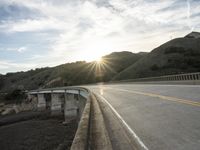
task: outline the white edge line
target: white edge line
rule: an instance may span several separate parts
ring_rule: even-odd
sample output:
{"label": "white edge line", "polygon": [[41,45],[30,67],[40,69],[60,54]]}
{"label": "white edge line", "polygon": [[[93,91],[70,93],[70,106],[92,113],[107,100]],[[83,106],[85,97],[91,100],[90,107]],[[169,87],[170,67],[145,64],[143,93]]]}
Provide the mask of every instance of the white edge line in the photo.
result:
{"label": "white edge line", "polygon": [[104,100],[116,115],[120,120],[121,122],[122,120],[122,122],[128,130],[136,140],[139,144],[144,150],[148,150],[148,149],[138,136],[136,134],[130,127],[122,118],[112,106],[104,97],[99,94],[97,94],[100,98]]}

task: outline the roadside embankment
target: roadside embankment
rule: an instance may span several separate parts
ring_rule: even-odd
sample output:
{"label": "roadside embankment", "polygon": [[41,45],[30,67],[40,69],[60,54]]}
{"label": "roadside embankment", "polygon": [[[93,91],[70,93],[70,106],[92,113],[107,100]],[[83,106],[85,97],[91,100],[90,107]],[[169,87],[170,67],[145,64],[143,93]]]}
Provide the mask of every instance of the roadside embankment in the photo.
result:
{"label": "roadside embankment", "polygon": [[53,150],[57,149],[62,150],[66,150],[70,149],[77,127],[77,123],[75,119],[73,120],[69,120],[67,124],[63,125],[63,120],[64,120],[63,116],[52,116],[48,114],[50,113],[40,112],[22,112],[24,113],[15,114],[7,116],[2,116],[0,119],[1,124],[0,129],[0,146],[1,150],[23,150],[21,149],[28,150]]}

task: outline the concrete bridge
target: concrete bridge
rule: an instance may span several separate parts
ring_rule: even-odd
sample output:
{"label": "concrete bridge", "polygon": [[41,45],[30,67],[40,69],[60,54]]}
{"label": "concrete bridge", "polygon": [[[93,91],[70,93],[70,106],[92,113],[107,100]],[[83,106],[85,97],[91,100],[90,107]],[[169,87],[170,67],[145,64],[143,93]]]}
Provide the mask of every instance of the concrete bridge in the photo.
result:
{"label": "concrete bridge", "polygon": [[51,109],[52,115],[64,112],[63,113],[66,118],[74,117],[79,118],[79,126],[71,148],[72,150],[87,149],[101,149],[130,150],[134,149],[141,150],[146,150],[150,149],[157,150],[163,149],[164,150],[174,149],[179,150],[188,150],[186,149],[198,150],[200,146],[200,108],[200,73],[193,73],[191,74],[184,74],[158,77],[154,78],[146,78],[112,83],[92,85],[87,85],[80,87],[66,87],[28,91],[29,98],[36,98],[38,101],[38,110]]}
{"label": "concrete bridge", "polygon": [[52,115],[58,115],[62,113],[63,113],[65,117],[69,119],[69,118],[80,117],[83,111],[89,93],[87,89],[82,88],[78,88],[72,87],[70,88],[64,87],[62,88],[55,88],[47,89],[33,90],[28,92],[28,97],[31,101],[31,99],[36,99],[37,103],[37,108],[39,111],[46,110],[50,110]]}

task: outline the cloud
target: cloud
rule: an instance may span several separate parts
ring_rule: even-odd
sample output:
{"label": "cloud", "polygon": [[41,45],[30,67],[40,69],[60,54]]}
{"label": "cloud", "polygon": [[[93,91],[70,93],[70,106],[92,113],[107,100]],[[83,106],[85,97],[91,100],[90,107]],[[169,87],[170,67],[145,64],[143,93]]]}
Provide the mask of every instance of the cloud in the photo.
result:
{"label": "cloud", "polygon": [[0,3],[0,20],[13,20],[26,19],[30,19],[39,18],[43,16],[35,9],[32,9],[19,4],[13,3]]}
{"label": "cloud", "polygon": [[[171,39],[171,36],[176,37],[183,36],[193,29],[199,31],[200,29],[199,15],[200,5],[200,1],[188,0],[183,1],[181,0],[155,1],[145,0],[126,1],[122,0],[66,0],[13,0],[11,1],[1,0],[0,4],[0,8],[4,8],[0,12],[0,33],[1,39],[6,36],[7,41],[0,40],[0,43],[4,42],[2,46],[9,48],[11,44],[19,49],[15,48],[15,51],[22,52],[26,50],[27,48],[21,50],[19,45],[28,45],[28,48],[32,50],[32,54],[28,55],[27,54],[25,59],[29,65],[34,58],[35,63],[40,64],[37,66],[52,66],[67,62],[79,60],[88,59],[87,56],[92,54],[99,55],[103,55],[115,51],[130,50],[134,52],[145,51],[149,51],[163,43]],[[29,35],[30,40],[23,39],[24,33],[26,35],[25,39]],[[20,42],[17,45],[14,41]],[[6,70],[12,70],[12,67],[11,67]],[[19,62],[14,63],[19,64]]]}
{"label": "cloud", "polygon": [[8,48],[5,50],[9,51],[13,51],[21,53],[27,51],[27,47],[26,47],[22,46],[24,47],[14,48]]}
{"label": "cloud", "polygon": [[0,25],[0,29],[5,29],[1,32],[13,33],[18,32],[33,32],[37,31],[37,32],[41,31],[56,30],[62,30],[64,25],[60,22],[55,19],[51,18],[47,19],[45,19],[33,20],[32,19],[20,20],[15,22],[11,21],[5,21]]}
{"label": "cloud", "polygon": [[21,47],[17,49],[17,52],[21,52],[19,53],[26,51],[28,49],[25,47]]}
{"label": "cloud", "polygon": [[190,0],[187,0],[187,13],[188,25],[191,29],[192,31],[193,29],[193,27],[192,27],[190,19],[191,13]]}
{"label": "cloud", "polygon": [[4,73],[10,72],[14,72],[22,70],[27,70],[31,68],[34,68],[38,65],[31,63],[26,64],[28,63],[18,63],[4,60],[0,60],[0,63],[1,73],[6,74]]}

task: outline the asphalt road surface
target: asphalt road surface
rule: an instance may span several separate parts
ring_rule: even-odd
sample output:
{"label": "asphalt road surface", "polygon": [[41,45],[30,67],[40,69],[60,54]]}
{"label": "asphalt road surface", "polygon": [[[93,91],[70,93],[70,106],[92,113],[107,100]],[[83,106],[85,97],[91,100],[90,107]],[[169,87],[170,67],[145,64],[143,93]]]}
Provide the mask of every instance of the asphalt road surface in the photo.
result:
{"label": "asphalt road surface", "polygon": [[149,150],[200,150],[200,85],[169,85],[147,84],[113,84],[111,85],[97,85],[85,86],[88,88],[98,95],[99,95],[106,99],[123,119],[137,135]]}

